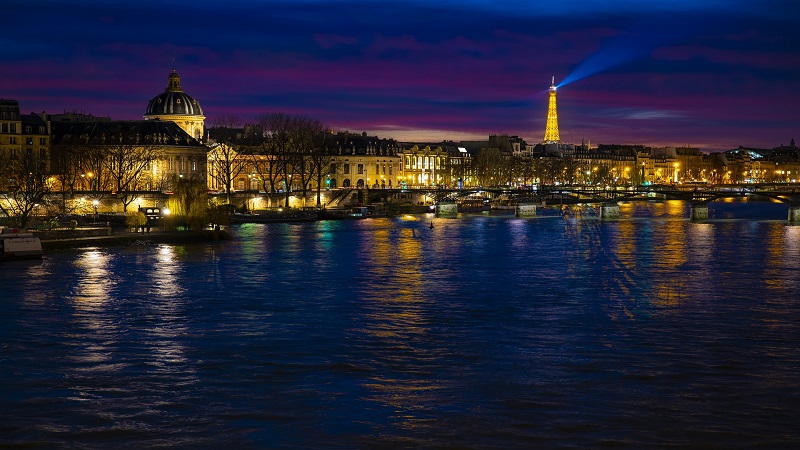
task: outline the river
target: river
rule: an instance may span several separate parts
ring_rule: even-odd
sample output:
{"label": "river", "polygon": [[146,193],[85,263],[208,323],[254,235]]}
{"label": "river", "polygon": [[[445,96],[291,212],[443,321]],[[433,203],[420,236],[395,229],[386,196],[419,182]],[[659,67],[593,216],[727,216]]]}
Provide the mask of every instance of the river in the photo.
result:
{"label": "river", "polygon": [[468,216],[457,219],[435,219],[430,215],[292,224],[247,224],[234,227],[234,240],[204,244],[93,248],[48,253],[42,261],[3,263],[0,272],[0,446],[39,448],[175,447],[188,448],[551,448],[800,447],[800,227],[786,223],[787,206],[768,202],[711,203],[709,222],[691,222],[685,202],[622,203],[620,220],[600,221],[594,208],[577,206],[544,210],[535,218]]}

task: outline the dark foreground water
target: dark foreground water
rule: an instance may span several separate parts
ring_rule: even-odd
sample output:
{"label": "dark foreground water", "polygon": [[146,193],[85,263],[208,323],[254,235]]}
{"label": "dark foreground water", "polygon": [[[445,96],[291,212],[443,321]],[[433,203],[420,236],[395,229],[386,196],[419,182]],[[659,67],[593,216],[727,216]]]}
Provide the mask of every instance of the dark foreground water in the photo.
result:
{"label": "dark foreground water", "polygon": [[764,203],[711,204],[711,222],[691,223],[683,202],[623,204],[621,221],[599,221],[589,208],[551,211],[533,219],[482,217],[430,221],[430,216],[300,224],[243,225],[234,241],[199,245],[87,249],[49,254],[41,262],[0,264],[0,446],[43,448],[181,447],[186,448],[530,448],[798,447],[800,437],[800,226],[786,225],[787,206]]}

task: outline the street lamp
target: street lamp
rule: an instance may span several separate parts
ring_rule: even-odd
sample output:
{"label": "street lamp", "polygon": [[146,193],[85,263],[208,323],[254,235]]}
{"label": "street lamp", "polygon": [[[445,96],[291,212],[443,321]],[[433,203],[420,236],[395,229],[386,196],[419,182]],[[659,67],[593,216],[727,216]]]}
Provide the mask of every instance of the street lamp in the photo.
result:
{"label": "street lamp", "polygon": [[98,212],[98,209],[99,201],[95,199],[92,202],[94,210],[93,223],[96,224]]}
{"label": "street lamp", "polygon": [[166,207],[164,207],[161,211],[161,213],[162,231],[166,231],[166,216],[170,216],[170,209]]}

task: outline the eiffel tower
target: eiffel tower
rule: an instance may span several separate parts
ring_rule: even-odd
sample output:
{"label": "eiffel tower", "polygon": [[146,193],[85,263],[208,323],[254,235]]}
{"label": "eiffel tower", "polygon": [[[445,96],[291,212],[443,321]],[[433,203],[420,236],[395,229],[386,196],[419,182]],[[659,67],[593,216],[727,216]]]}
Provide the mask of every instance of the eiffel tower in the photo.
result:
{"label": "eiffel tower", "polygon": [[558,126],[556,103],[556,91],[557,89],[554,83],[554,77],[553,77],[549,91],[549,99],[546,126],[543,142],[546,143],[559,143],[560,141]]}

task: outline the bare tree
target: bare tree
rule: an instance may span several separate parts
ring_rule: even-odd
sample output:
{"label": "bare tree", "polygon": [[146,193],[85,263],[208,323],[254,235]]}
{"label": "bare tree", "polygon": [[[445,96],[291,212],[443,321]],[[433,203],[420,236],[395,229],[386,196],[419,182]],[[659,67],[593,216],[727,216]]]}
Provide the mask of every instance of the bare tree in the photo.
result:
{"label": "bare tree", "polygon": [[323,130],[315,134],[315,142],[309,157],[309,166],[311,178],[315,179],[317,191],[316,194],[316,206],[321,207],[321,189],[324,181],[330,173],[330,167],[334,158],[328,146],[328,142],[330,136],[323,126]]}
{"label": "bare tree", "polygon": [[211,176],[217,183],[223,187],[227,200],[227,204],[231,204],[231,195],[234,180],[245,171],[247,164],[247,159],[241,156],[237,149],[241,140],[238,134],[239,119],[232,115],[223,115],[215,120],[212,130],[214,142],[211,146],[208,162]]}
{"label": "bare tree", "polygon": [[15,227],[25,228],[33,221],[35,209],[43,203],[51,189],[48,180],[48,166],[46,156],[27,152],[23,155],[17,154],[15,149],[0,156],[0,190],[5,198],[0,198],[0,211],[6,215]]}
{"label": "bare tree", "polygon": [[328,173],[332,159],[326,144],[328,135],[326,132],[327,128],[321,121],[305,117],[299,117],[297,123],[298,127],[296,131],[297,139],[298,153],[301,157],[300,164],[302,171],[300,171],[301,183],[303,190],[303,198],[306,198],[307,190],[312,181],[316,182],[317,191],[316,196],[316,207],[321,206],[321,186],[325,177]]}
{"label": "bare tree", "polygon": [[135,200],[137,191],[150,187],[151,181],[147,172],[160,156],[161,151],[158,146],[135,142],[133,135],[128,136],[121,133],[117,135],[112,135],[107,141],[114,141],[113,143],[104,145],[103,150],[105,156],[102,160],[102,168],[107,170],[112,183],[112,188],[123,205],[123,211],[127,211],[127,207]]}
{"label": "bare tree", "polygon": [[504,158],[498,148],[485,148],[480,150],[474,160],[475,174],[478,179],[479,184],[486,187],[500,184],[503,171]]}
{"label": "bare tree", "polygon": [[262,152],[267,155],[267,177],[272,185],[273,192],[277,182],[283,181],[285,196],[285,206],[288,207],[291,187],[291,181],[295,174],[297,163],[296,131],[297,125],[297,116],[276,112],[263,115],[259,118],[259,123],[262,134]]}
{"label": "bare tree", "polygon": [[87,146],[75,140],[50,146],[50,171],[52,176],[56,182],[55,189],[57,189],[60,195],[60,203],[59,207],[60,213],[65,214],[73,211],[69,204],[68,199],[74,197],[76,190],[82,189],[86,174],[82,172],[81,162],[88,150]]}

